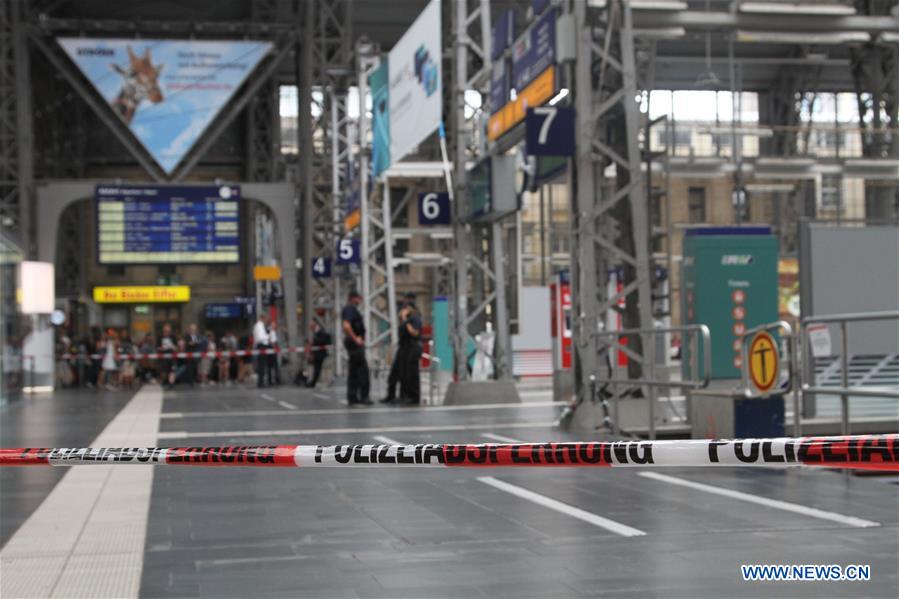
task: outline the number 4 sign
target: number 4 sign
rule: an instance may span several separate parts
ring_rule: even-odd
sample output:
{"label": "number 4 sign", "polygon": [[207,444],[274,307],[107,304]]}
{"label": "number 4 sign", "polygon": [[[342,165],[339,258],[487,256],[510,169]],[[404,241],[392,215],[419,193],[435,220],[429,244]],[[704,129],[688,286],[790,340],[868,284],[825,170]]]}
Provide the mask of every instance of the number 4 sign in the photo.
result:
{"label": "number 4 sign", "polygon": [[561,106],[542,106],[534,108],[528,108],[526,115],[526,154],[536,156],[572,156],[575,151],[575,112],[573,108]]}
{"label": "number 4 sign", "polygon": [[449,193],[428,192],[419,194],[418,203],[419,224],[423,226],[436,225],[447,225],[451,224]]}
{"label": "number 4 sign", "polygon": [[312,259],[312,278],[331,278],[331,261],[327,258],[319,256]]}
{"label": "number 4 sign", "polygon": [[337,245],[336,252],[336,264],[340,265],[359,264],[360,262],[360,241],[353,239],[340,239]]}

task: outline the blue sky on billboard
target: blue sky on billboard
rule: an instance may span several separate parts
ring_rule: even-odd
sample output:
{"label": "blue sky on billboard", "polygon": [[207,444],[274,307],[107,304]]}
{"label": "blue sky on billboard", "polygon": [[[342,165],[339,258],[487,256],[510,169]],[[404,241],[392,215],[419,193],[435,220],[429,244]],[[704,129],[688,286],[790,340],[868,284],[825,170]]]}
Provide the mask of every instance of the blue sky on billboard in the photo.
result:
{"label": "blue sky on billboard", "polygon": [[241,40],[237,41],[73,38],[59,38],[58,43],[100,94],[129,127],[135,136],[164,171],[170,174],[272,47],[270,42]]}

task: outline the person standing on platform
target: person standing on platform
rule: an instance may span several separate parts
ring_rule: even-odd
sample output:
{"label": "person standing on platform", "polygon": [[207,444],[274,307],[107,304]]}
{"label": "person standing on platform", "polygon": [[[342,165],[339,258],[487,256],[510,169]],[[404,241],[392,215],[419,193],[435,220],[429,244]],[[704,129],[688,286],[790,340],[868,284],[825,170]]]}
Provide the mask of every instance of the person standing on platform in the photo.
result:
{"label": "person standing on platform", "polygon": [[[196,324],[190,324],[187,333],[184,338],[185,351],[194,353],[203,351],[203,343]],[[184,378],[191,386],[197,382],[198,366],[200,358],[195,356],[189,356],[184,364],[185,368]]]}
{"label": "person standing on platform", "polygon": [[365,328],[363,318],[357,307],[362,303],[362,296],[353,290],[348,297],[348,302],[341,312],[342,326],[344,333],[344,344],[349,356],[349,363],[347,384],[348,402],[350,406],[361,405],[371,405],[372,403],[369,397],[370,385],[370,377],[365,352]]}
{"label": "person standing on platform", "polygon": [[313,320],[310,326],[312,332],[311,341],[306,348],[308,358],[308,362],[312,365],[312,373],[310,379],[303,381],[306,387],[311,388],[315,387],[320,377],[324,362],[328,355],[328,347],[332,342],[331,335],[326,332],[317,321]]}
{"label": "person standing on platform", "polygon": [[[268,363],[268,357],[266,353],[270,346],[267,316],[261,313],[253,329],[253,339],[254,348],[260,352],[257,356],[257,386],[260,388],[264,387],[269,374]],[[271,381],[269,378],[269,385]]]}
{"label": "person standing on platform", "polygon": [[401,362],[399,370],[401,400],[408,405],[420,405],[420,372],[419,367],[422,354],[422,348],[420,340],[422,322],[415,305],[415,295],[410,293],[406,295],[407,304],[400,314],[400,350]]}
{"label": "person standing on platform", "polygon": [[[397,399],[396,393],[396,389],[400,381],[400,371],[404,358],[404,346],[401,341],[397,348],[389,373],[387,381],[387,396],[380,402],[387,404],[395,403]],[[415,294],[411,292],[407,292],[404,296],[403,300],[398,311],[400,323],[398,327],[398,339],[402,341],[404,334],[404,319],[402,316],[410,302],[414,302],[415,298]]]}
{"label": "person standing on platform", "polygon": [[174,361],[172,354],[178,350],[174,340],[171,325],[165,322],[162,329],[162,334],[159,340],[158,352],[165,356],[159,361],[159,369],[160,381],[163,387],[170,387],[174,385],[175,381]]}
{"label": "person standing on platform", "polygon": [[271,385],[281,385],[280,374],[280,356],[277,328],[277,323],[273,318],[268,329],[269,335],[269,344],[274,353],[269,353],[267,363],[269,371],[268,377]]}

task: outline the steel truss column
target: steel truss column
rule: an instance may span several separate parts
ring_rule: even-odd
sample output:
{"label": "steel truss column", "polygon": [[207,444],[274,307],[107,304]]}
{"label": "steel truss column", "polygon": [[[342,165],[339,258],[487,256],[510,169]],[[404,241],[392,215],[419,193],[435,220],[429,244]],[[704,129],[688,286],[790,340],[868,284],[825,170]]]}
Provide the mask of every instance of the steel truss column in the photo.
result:
{"label": "steel truss column", "polygon": [[[315,320],[334,335],[336,349],[335,373],[339,375],[342,369],[339,312],[341,303],[339,278],[333,266],[334,248],[342,227],[341,212],[342,195],[347,189],[349,153],[349,125],[346,95],[353,68],[352,35],[352,0],[302,0],[303,28],[299,66],[298,120],[303,250],[303,335],[308,336],[311,322]],[[332,280],[313,277],[313,261],[319,257],[332,261]],[[316,315],[316,309],[325,309],[325,316]]]}
{"label": "steel truss column", "polygon": [[369,93],[368,80],[369,74],[380,65],[377,49],[366,41],[357,45],[357,68],[359,96],[359,152],[361,252],[362,272],[363,317],[368,335],[367,356],[372,364],[384,364],[390,347],[385,342],[389,340],[391,345],[397,342],[397,317],[391,224],[392,216],[389,179],[385,178],[380,189],[371,177],[369,136],[371,130],[366,100]]}
{"label": "steel truss column", "polygon": [[[452,3],[453,81],[450,104],[454,108],[451,139],[454,180],[453,188],[455,297],[454,308],[454,367],[457,380],[468,379],[466,345],[472,338],[470,327],[474,322],[485,323],[489,313],[496,336],[494,362],[496,379],[511,378],[511,342],[505,289],[506,285],[502,229],[499,223],[487,227],[465,224],[469,206],[467,179],[467,165],[484,153],[484,141],[479,131],[479,117],[484,111],[467,105],[466,90],[480,91],[483,105],[488,101],[491,33],[490,9],[488,0],[477,0],[475,9],[469,11],[469,0],[460,0]],[[466,110],[471,110],[471,117],[466,117]],[[475,72],[469,77],[470,65]]]}
{"label": "steel truss column", "polygon": [[[651,327],[652,319],[648,218],[639,145],[639,121],[632,17],[629,3],[616,0],[599,9],[588,8],[582,1],[573,3],[577,48],[574,75],[576,126],[575,190],[572,211],[577,257],[572,266],[572,295],[574,302],[575,389],[581,404],[572,423],[574,427],[592,430],[602,422],[592,404],[590,378],[601,374],[599,349],[596,334],[606,313],[616,309],[620,300],[624,299],[623,322],[625,328]],[[643,366],[651,372],[654,360],[651,342],[644,347],[638,337],[617,348],[630,358],[630,378],[640,378]],[[606,284],[609,269],[620,268],[624,275],[623,288],[617,293],[608,293]],[[607,178],[606,173],[609,166],[614,166],[615,180]],[[648,392],[651,407],[655,399],[651,387]],[[650,435],[655,434],[650,421]]]}
{"label": "steel truss column", "polygon": [[0,3],[0,227],[18,236],[24,248],[29,255],[33,253],[32,216],[34,185],[32,115],[30,69],[24,11],[24,3],[17,0]]}

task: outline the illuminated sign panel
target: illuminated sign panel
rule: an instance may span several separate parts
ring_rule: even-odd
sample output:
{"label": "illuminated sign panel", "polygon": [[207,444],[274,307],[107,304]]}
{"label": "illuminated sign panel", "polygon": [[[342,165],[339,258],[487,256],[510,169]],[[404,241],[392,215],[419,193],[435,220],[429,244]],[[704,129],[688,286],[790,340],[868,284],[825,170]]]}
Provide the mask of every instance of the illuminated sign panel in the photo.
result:
{"label": "illuminated sign panel", "polygon": [[97,240],[98,260],[100,264],[140,264],[173,263],[181,264],[236,263],[240,260],[239,186],[150,186],[98,185],[95,192],[97,213]]}
{"label": "illuminated sign panel", "polygon": [[508,103],[496,113],[489,118],[487,132],[489,141],[494,141],[503,135],[516,125],[524,120],[527,108],[540,106],[552,98],[556,91],[555,78],[555,66],[550,66],[539,75],[519,93],[516,99]]}
{"label": "illuminated sign panel", "polygon": [[190,286],[121,286],[119,287],[95,287],[93,291],[93,298],[96,303],[173,303],[188,302],[190,298]]}

